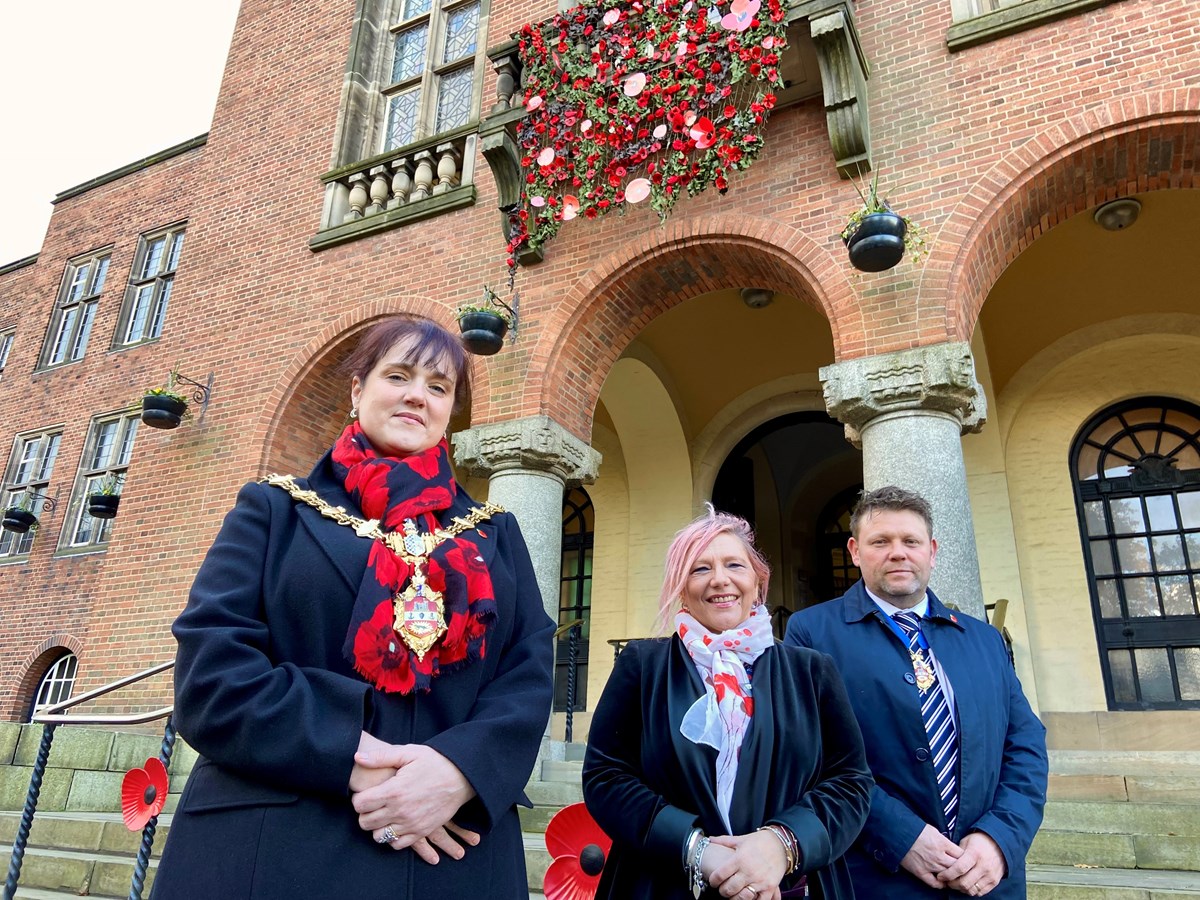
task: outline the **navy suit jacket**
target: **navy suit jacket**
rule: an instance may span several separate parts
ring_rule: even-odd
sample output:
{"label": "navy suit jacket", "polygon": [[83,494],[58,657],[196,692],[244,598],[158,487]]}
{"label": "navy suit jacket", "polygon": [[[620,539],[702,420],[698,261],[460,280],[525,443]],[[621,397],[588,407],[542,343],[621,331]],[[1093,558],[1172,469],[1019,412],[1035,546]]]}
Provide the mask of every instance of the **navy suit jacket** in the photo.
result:
{"label": "navy suit jacket", "polygon": [[[383,694],[357,674],[341,653],[349,618],[372,544],[273,486],[254,483],[244,486],[196,577],[186,609],[172,627],[179,644],[175,674],[175,719],[179,732],[201,755],[178,805],[154,886],[154,900],[270,900],[332,896],[382,900],[407,897],[528,897],[517,809],[550,711],[553,623],[545,613],[529,556],[513,515],[501,513],[462,535],[477,547],[491,573],[498,612],[484,659],[434,679],[430,693]],[[347,787],[361,730],[390,743],[424,743],[452,760],[478,794],[461,808],[455,820],[485,836],[458,861],[443,856],[437,867],[421,862],[411,850],[380,848],[358,825]],[[358,508],[332,472],[326,455],[302,485],[358,515]],[[442,521],[465,515],[474,502],[461,491]]]}
{"label": "navy suit jacket", "polygon": [[[697,826],[711,836],[726,833],[716,800],[716,749],[691,743],[678,730],[685,711],[704,693],[704,686],[682,642],[674,638],[632,641],[618,658],[593,717],[583,769],[583,790],[588,809],[613,841],[596,896],[608,900],[691,900],[681,858],[686,836]],[[767,823],[788,825],[798,840],[802,864],[823,900],[853,900],[855,892],[842,857],[862,826],[869,804],[870,778],[853,714],[832,661],[822,654],[776,645],[766,649],[754,664],[751,678],[754,713],[743,742],[730,811],[733,834],[746,834]],[[785,880],[784,888],[794,885],[797,876]],[[711,887],[703,897],[718,898]]]}
{"label": "navy suit jacket", "polygon": [[[948,834],[919,707],[919,695],[907,649],[883,620],[883,613],[858,581],[842,598],[797,612],[788,621],[785,644],[815,648],[833,657],[844,679],[861,730],[874,780],[870,814],[862,834],[847,856],[859,895],[900,900],[961,896],[958,892],[929,888],[898,866],[927,823]],[[1008,658],[1002,636],[990,625],[945,607],[930,590],[928,615],[921,626],[953,689],[959,740],[959,816],[951,839],[958,843],[967,832],[982,831],[994,839],[1005,856],[1007,875],[988,897],[1005,900],[1025,897],[1024,859],[1042,818],[1048,774],[1045,729],[1030,708]]]}

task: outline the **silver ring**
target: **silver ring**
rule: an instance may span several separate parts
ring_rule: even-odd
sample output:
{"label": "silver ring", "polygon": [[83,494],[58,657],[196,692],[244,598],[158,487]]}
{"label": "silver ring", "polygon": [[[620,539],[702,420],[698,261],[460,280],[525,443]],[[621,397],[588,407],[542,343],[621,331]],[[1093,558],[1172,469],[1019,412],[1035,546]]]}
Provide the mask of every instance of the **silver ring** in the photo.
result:
{"label": "silver ring", "polygon": [[398,839],[398,836],[391,825],[387,825],[376,841],[381,845],[388,844]]}

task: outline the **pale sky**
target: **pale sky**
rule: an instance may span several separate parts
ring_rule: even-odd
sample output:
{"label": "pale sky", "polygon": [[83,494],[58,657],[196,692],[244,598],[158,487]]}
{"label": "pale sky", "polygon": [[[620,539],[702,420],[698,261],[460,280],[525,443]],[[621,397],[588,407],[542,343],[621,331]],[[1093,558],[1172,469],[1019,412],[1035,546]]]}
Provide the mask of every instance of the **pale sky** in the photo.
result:
{"label": "pale sky", "polygon": [[10,0],[0,10],[0,171],[3,177],[0,217],[0,266],[39,251],[52,212],[51,199],[61,191],[208,131],[240,0],[204,0],[200,3],[163,2],[159,0],[61,0],[57,2]]}

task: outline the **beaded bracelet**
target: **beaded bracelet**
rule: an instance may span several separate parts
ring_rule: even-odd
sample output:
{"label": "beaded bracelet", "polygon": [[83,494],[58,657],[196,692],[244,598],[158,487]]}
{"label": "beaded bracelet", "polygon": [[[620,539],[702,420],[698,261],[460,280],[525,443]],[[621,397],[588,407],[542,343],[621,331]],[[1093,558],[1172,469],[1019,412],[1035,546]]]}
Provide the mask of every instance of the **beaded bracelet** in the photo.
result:
{"label": "beaded bracelet", "polygon": [[760,827],[756,831],[769,831],[782,843],[785,853],[786,874],[793,874],[800,865],[798,842],[791,830],[785,826],[772,823]]}

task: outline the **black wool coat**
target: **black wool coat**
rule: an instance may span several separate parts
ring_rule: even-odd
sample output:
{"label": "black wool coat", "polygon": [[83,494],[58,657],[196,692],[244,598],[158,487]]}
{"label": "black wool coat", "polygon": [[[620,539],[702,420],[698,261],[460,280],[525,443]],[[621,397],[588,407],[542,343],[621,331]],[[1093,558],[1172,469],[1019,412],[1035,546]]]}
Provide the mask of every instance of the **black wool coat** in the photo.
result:
{"label": "black wool coat", "polygon": [[[684,713],[704,692],[703,683],[680,639],[676,637],[631,642],[619,657],[593,717],[583,771],[584,795],[589,810],[613,842],[596,897],[614,900],[688,900],[692,897],[682,866],[682,848],[691,829],[698,827],[711,837],[726,833],[716,802],[715,749],[692,743],[678,732]],[[798,839],[803,871],[808,872],[814,896],[835,900],[852,900],[854,892],[841,856],[856,838],[868,815],[871,784],[859,729],[840,678],[827,655],[778,645],[766,649],[754,664],[751,679],[754,714],[743,742],[730,813],[733,834],[746,834],[767,823],[786,824]],[[717,892],[709,888],[704,897],[717,898]],[[784,878],[784,889],[796,880]]]}
{"label": "black wool coat", "polygon": [[[179,644],[175,676],[175,719],[179,732],[201,755],[178,805],[154,885],[153,900],[296,900],[300,898],[351,897],[355,900],[423,900],[472,896],[524,900],[528,895],[518,811],[550,710],[552,691],[552,622],[545,613],[528,552],[513,515],[501,513],[462,535],[474,543],[491,571],[498,617],[487,637],[485,659],[434,679],[431,692],[406,695],[381,693],[356,673],[341,654],[350,615],[372,543],[274,487],[254,482],[243,487],[195,581],[186,608],[172,627]],[[455,762],[477,793],[454,819],[485,836],[459,862],[445,856],[433,867],[410,851],[378,846],[358,825],[347,789],[355,751],[363,730],[389,743],[424,743]],[[362,514],[332,472],[327,454],[302,485],[356,515]],[[461,492],[443,522],[477,504]]]}

